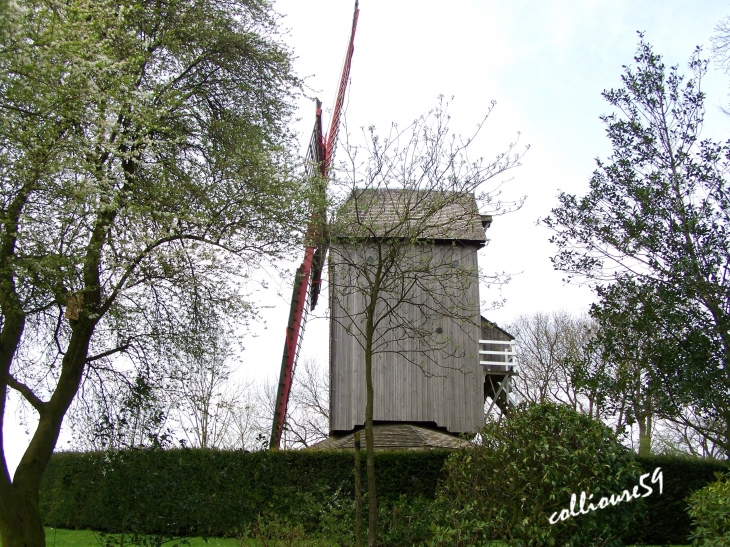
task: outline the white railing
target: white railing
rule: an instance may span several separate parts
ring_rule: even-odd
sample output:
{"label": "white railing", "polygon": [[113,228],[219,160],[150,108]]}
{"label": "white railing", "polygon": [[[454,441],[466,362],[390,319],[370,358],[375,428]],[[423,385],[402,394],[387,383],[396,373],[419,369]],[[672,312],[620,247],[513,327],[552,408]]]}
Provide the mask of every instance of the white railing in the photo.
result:
{"label": "white railing", "polygon": [[[485,365],[491,368],[496,366],[507,367],[510,371],[513,370],[516,365],[515,360],[515,341],[479,340],[480,349],[479,352],[481,365]],[[505,349],[497,350],[485,350],[481,348],[485,345],[495,345],[503,347]],[[504,360],[500,361],[490,360],[482,360],[484,355],[488,359],[492,356],[503,356]]]}

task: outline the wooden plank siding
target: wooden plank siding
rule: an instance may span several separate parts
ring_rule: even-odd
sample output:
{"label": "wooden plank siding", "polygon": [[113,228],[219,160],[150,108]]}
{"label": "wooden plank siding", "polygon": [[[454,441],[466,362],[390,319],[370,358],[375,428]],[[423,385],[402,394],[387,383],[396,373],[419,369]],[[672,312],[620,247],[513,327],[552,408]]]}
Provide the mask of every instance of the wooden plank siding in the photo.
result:
{"label": "wooden plank siding", "polygon": [[[431,422],[454,433],[471,432],[483,425],[484,381],[478,354],[478,340],[482,335],[477,270],[477,251],[480,244],[444,243],[429,245],[414,245],[414,253],[432,258],[439,264],[456,264],[461,274],[456,285],[444,293],[442,304],[454,298],[467,320],[459,321],[443,317],[425,317],[421,305],[402,303],[396,317],[380,326],[376,334],[379,339],[373,359],[374,403],[374,420],[388,422]],[[360,321],[365,306],[363,297],[351,288],[359,283],[354,272],[345,265],[349,261],[340,259],[347,253],[359,252],[366,261],[367,244],[355,245],[333,245],[330,251],[330,429],[332,433],[342,433],[364,425],[366,396],[363,340],[356,330],[363,325],[353,324],[351,320]],[[421,327],[434,336],[431,340],[418,336],[410,336],[399,326],[404,320]],[[408,297],[417,303],[425,303],[430,294],[439,293],[438,288],[417,288]],[[443,334],[435,334],[438,327],[443,329]]]}

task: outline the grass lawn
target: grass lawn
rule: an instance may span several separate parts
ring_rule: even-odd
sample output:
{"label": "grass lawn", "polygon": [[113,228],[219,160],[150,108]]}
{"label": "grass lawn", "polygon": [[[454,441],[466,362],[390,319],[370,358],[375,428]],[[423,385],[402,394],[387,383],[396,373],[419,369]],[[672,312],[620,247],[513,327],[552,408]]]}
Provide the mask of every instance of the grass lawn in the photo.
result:
{"label": "grass lawn", "polygon": [[[57,529],[46,527],[46,547],[103,547],[99,540],[93,531],[85,530],[75,530]],[[209,538],[206,544],[201,537],[187,539],[191,547],[240,547],[236,540],[232,538]],[[169,545],[176,543],[172,541]]]}
{"label": "grass lawn", "polygon": [[[94,532],[86,530],[75,530],[57,529],[46,527],[46,547],[103,547]],[[187,538],[191,547],[241,547],[239,543],[234,539],[230,538],[209,538],[207,544],[201,537],[195,538]],[[310,547],[329,547],[329,545],[322,543],[316,544],[308,542],[304,544]],[[256,547],[255,543],[249,543],[250,547]]]}
{"label": "grass lawn", "polygon": [[[57,529],[46,527],[46,547],[104,547],[95,532],[87,530],[75,530]],[[200,537],[187,538],[190,547],[242,547],[240,543],[234,538],[208,538],[207,542]],[[303,547],[332,547],[333,544],[321,542],[316,543],[307,541],[297,543]],[[249,541],[246,547],[259,547],[258,543],[254,541]],[[173,541],[162,545],[164,547],[173,545],[179,541]]]}

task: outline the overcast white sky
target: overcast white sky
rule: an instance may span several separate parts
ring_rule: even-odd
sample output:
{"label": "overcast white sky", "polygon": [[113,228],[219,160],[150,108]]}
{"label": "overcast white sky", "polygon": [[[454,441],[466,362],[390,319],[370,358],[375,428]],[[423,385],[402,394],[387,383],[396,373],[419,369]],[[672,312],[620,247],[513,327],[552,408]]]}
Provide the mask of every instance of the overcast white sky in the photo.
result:
{"label": "overcast white sky", "polygon": [[[708,56],[711,36],[717,23],[730,13],[727,1],[552,0],[548,2],[514,0],[501,2],[485,0],[361,0],[346,118],[351,131],[372,124],[385,131],[393,120],[405,125],[435,105],[438,94],[455,97],[451,107],[452,129],[467,135],[495,99],[498,104],[473,152],[490,159],[521,133],[520,142],[531,146],[522,166],[511,173],[504,187],[506,196],[529,196],[522,210],[496,219],[488,233],[491,243],[480,253],[480,265],[487,271],[520,272],[502,292],[507,301],[503,308],[486,315],[501,325],[520,314],[561,309],[585,311],[593,298],[588,288],[563,285],[561,273],[552,270],[549,258],[554,250],[548,242],[549,233],[535,223],[555,206],[559,190],[584,193],[597,158],[611,154],[599,116],[610,111],[600,94],[603,89],[619,86],[622,66],[632,62],[640,30],[669,65],[685,66],[695,46],[702,46]],[[328,108],[333,102],[350,29],[354,2],[349,0],[277,0],[275,4],[289,33],[286,39],[298,56],[294,67]],[[239,366],[239,376],[258,379],[279,375],[291,286],[273,281],[274,290],[258,294],[266,324],[255,325]],[[727,140],[730,120],[718,107],[729,102],[730,78],[713,67],[703,83],[708,96],[704,136]],[[328,360],[327,322],[316,318],[308,324],[303,357],[314,357],[324,367]],[[11,470],[16,467],[27,439],[13,414],[6,417],[6,447]],[[313,121],[313,104],[302,100],[297,127],[305,147]],[[498,294],[484,292],[481,298],[493,300]]]}

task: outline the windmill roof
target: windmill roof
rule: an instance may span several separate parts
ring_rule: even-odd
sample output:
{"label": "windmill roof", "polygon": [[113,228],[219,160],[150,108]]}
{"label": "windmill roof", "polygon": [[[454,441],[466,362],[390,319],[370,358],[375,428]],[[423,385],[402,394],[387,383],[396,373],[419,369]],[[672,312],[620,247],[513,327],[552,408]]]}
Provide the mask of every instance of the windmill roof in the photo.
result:
{"label": "windmill roof", "polygon": [[[468,441],[447,433],[438,430],[434,428],[421,425],[406,423],[382,423],[373,425],[374,449],[380,450],[449,448],[453,449],[462,448],[468,445]],[[308,448],[321,450],[334,449],[355,449],[354,432],[337,437],[331,437]],[[361,445],[364,449],[365,444],[364,433],[361,440]]]}
{"label": "windmill roof", "polygon": [[382,238],[424,240],[455,240],[483,244],[487,241],[484,230],[491,221],[491,217],[480,215],[474,194],[465,192],[382,189],[360,189],[353,192],[337,213],[331,231],[332,237],[348,239],[369,239]]}

